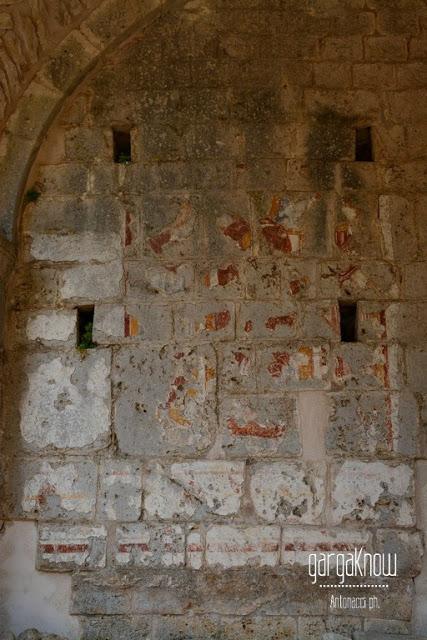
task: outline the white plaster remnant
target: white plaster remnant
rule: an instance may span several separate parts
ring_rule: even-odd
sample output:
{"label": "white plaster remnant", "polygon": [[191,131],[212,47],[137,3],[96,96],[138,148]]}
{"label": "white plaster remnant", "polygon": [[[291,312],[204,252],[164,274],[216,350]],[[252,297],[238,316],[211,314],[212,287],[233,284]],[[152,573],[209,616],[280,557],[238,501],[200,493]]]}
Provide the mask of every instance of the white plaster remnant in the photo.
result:
{"label": "white plaster remnant", "polygon": [[41,342],[57,341],[66,342],[73,338],[76,326],[76,311],[60,310],[62,311],[46,311],[29,317],[27,322],[26,329],[27,339],[31,341],[43,341]]}
{"label": "white plaster remnant", "polygon": [[115,558],[118,565],[167,566],[184,566],[185,556],[185,536],[183,528],[179,525],[166,525],[154,526],[143,523],[137,523],[117,527],[116,536],[117,545]]}
{"label": "white plaster remnant", "polygon": [[304,566],[308,565],[310,553],[332,553],[331,560],[331,566],[334,566],[334,554],[338,553],[353,552],[355,548],[363,548],[367,550],[370,540],[370,536],[369,531],[351,531],[344,529],[329,529],[331,530],[294,527],[290,526],[283,529],[281,550],[281,564],[291,566],[295,564]]}
{"label": "white plaster remnant", "polygon": [[238,512],[242,494],[244,474],[244,462],[230,462],[219,460],[213,461],[200,461],[176,463],[171,466],[171,478],[183,486],[186,491],[207,505],[208,510],[219,515],[229,515]]}
{"label": "white plaster remnant", "polygon": [[39,550],[38,565],[39,570],[64,571],[78,568],[93,569],[105,567],[106,561],[106,539],[107,533],[104,526],[90,526],[78,525],[74,526],[50,524],[39,528],[38,552]]}
{"label": "white plaster remnant", "polygon": [[280,551],[280,527],[272,525],[268,526],[239,527],[227,525],[214,525],[208,529],[206,537],[206,561],[209,566],[220,566],[226,568],[248,566],[273,566],[278,564]]}
{"label": "white plaster remnant", "polygon": [[292,524],[314,524],[318,523],[322,515],[325,499],[325,463],[309,462],[303,463],[287,461],[283,462],[258,463],[254,467],[250,485],[250,491],[256,514],[261,518],[270,522],[286,522]]}
{"label": "white plaster remnant", "polygon": [[33,367],[30,356],[27,367],[28,385],[22,401],[21,410],[21,433],[27,445],[36,450],[53,447],[59,450],[90,448],[102,448],[108,440],[110,425],[110,353],[105,350],[98,350],[87,354],[83,360],[78,354],[39,359]]}
{"label": "white plaster remnant", "polygon": [[139,519],[141,512],[142,486],[141,467],[137,463],[133,463],[120,460],[107,459],[102,464],[100,478],[100,488],[101,514],[110,520],[123,521],[135,521]]}
{"label": "white plaster remnant", "polygon": [[107,340],[111,340],[111,338],[124,338],[124,324],[125,310],[123,305],[106,304],[108,305],[95,305],[93,330],[94,342]]}
{"label": "white plaster remnant", "polygon": [[156,465],[151,471],[144,475],[143,483],[144,495],[144,509],[147,516],[164,520],[172,519],[176,517],[182,517],[187,518],[192,517],[196,510],[198,505],[197,500],[188,494],[185,489],[167,477],[165,470],[162,469],[160,465]]}
{"label": "white plaster remnant", "polygon": [[397,526],[413,526],[415,522],[414,507],[414,481],[412,468],[406,464],[392,465],[380,461],[366,462],[355,460],[347,460],[336,468],[332,493],[333,505],[332,519],[337,524],[347,521],[356,521],[377,522],[382,525]]}
{"label": "white plaster remnant", "polygon": [[[72,463],[56,466],[46,461],[43,461],[39,472],[34,475],[26,482],[23,490],[22,507],[24,513],[31,513],[40,508],[40,501],[45,501],[50,496],[55,496],[58,503],[55,507],[81,515],[91,515],[95,506],[96,487],[89,487],[89,492],[82,491],[82,479],[80,475],[83,471],[87,471],[77,464]],[[90,478],[86,477],[86,482],[90,483]]]}
{"label": "white plaster remnant", "polygon": [[122,251],[120,235],[112,233],[106,234],[101,234],[89,232],[74,234],[36,234],[32,237],[31,252],[32,257],[38,260],[45,260],[53,262],[86,262],[88,258],[102,262],[109,262],[119,259]]}

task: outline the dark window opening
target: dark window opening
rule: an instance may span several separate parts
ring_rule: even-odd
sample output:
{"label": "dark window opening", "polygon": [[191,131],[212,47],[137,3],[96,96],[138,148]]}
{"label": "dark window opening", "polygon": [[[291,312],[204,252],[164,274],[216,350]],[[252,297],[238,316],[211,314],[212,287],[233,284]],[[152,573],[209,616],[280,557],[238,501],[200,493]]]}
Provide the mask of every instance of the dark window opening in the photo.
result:
{"label": "dark window opening", "polygon": [[132,161],[131,138],[130,131],[115,129],[113,129],[114,163],[129,163]]}
{"label": "dark window opening", "polygon": [[372,134],[371,127],[366,127],[362,128],[357,128],[355,134],[356,134],[355,147],[355,160],[365,162],[372,162],[374,158],[373,157]]}
{"label": "dark window opening", "polygon": [[339,302],[340,322],[341,342],[357,342],[357,303],[347,302]]}
{"label": "dark window opening", "polygon": [[78,307],[77,310],[77,347],[80,349],[89,349],[98,346],[93,341],[94,306]]}

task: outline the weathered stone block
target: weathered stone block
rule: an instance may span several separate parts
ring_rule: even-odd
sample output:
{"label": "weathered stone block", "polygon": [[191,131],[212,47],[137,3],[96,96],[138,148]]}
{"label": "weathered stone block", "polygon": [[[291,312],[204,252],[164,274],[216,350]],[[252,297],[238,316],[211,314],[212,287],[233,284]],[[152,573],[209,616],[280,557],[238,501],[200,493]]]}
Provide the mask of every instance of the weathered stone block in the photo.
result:
{"label": "weathered stone block", "polygon": [[332,498],[333,502],[332,519],[335,524],[355,521],[386,526],[413,526],[415,521],[414,506],[414,484],[412,468],[406,464],[392,464],[380,461],[366,462],[355,460],[348,460],[335,466],[333,476]]}
{"label": "weathered stone block", "polygon": [[271,522],[285,522],[291,524],[315,524],[321,522],[325,500],[325,475],[326,471],[324,463],[281,462],[255,463],[252,472],[250,482],[250,493],[256,514],[262,519]]}
{"label": "weathered stone block", "polygon": [[198,500],[190,495],[185,488],[171,479],[168,468],[164,468],[157,464],[144,473],[143,479],[144,501],[144,510],[146,517],[161,520],[170,520],[174,519],[187,520],[194,515],[199,505]]}
{"label": "weathered stone block", "polygon": [[131,608],[131,598],[132,592],[122,577],[113,575],[104,577],[99,572],[95,572],[92,577],[88,574],[77,574],[73,577],[72,588],[72,600],[69,613],[79,615],[105,615],[112,616],[129,613]]}
{"label": "weathered stone block", "polygon": [[[120,258],[121,254],[121,239],[119,234],[113,233],[95,233],[91,231],[84,232],[65,235],[64,233],[36,233],[31,236],[31,257],[37,260],[57,262],[83,262],[87,261],[89,256],[93,259],[103,263]],[[95,275],[100,269],[93,269],[96,265],[88,265],[88,270],[91,266]]]}
{"label": "weathered stone block", "polygon": [[60,295],[63,300],[108,301],[117,297],[122,293],[121,285],[123,277],[123,269],[120,262],[113,262],[104,264],[90,264],[73,267],[62,271],[61,275],[62,281],[60,291]]}
{"label": "weathered stone block", "polygon": [[40,343],[47,346],[52,346],[61,343],[70,346],[75,344],[76,336],[76,312],[73,310],[59,310],[57,311],[47,310],[41,313],[31,314],[28,318],[26,324],[25,336],[28,341],[33,342]]}
{"label": "weathered stone block", "polygon": [[305,303],[301,311],[301,337],[304,339],[328,339],[334,341],[340,340],[340,325],[338,305],[334,302],[323,301],[325,302],[309,302]]}
{"label": "weathered stone block", "polygon": [[39,178],[42,186],[43,192],[48,194],[63,195],[76,194],[80,195],[87,190],[88,182],[88,169],[83,165],[75,164],[75,165],[67,163],[62,165],[49,165],[40,167]]}
{"label": "weathered stone block", "polygon": [[280,552],[280,527],[272,526],[239,527],[227,525],[212,525],[208,530],[206,536],[206,560],[208,565],[220,567],[227,569],[234,567],[253,566],[274,566],[278,564]]}
{"label": "weathered stone block", "polygon": [[357,299],[362,297],[370,300],[380,297],[384,299],[392,299],[398,297],[399,291],[399,281],[397,268],[387,263],[370,261],[362,264],[356,263],[329,263],[321,265],[320,286],[320,294],[332,299],[349,298]]}
{"label": "weathered stone block", "polygon": [[115,562],[121,566],[182,566],[185,561],[185,537],[183,528],[178,525],[162,525],[158,526],[141,523],[122,525],[116,529],[116,537]]}
{"label": "weathered stone block", "polygon": [[97,304],[94,311],[93,330],[93,339],[96,344],[107,345],[114,344],[122,341],[125,336],[125,309],[123,305],[115,304]]}
{"label": "weathered stone block", "polygon": [[109,458],[102,461],[100,471],[100,483],[98,504],[99,514],[102,518],[125,522],[130,522],[139,520],[141,514],[142,502],[142,488],[141,465],[123,460],[111,459]]}
{"label": "weathered stone block", "polygon": [[281,291],[281,278],[280,265],[275,262],[263,262],[255,258],[247,260],[244,266],[244,273],[246,292],[247,297],[253,299],[279,300]]}
{"label": "weathered stone block", "polygon": [[72,526],[51,524],[39,527],[38,548],[37,569],[48,571],[70,571],[78,569],[93,570],[104,568],[106,561],[106,539],[107,533],[105,528],[101,526],[90,526],[78,525]]}
{"label": "weathered stone block", "polygon": [[108,637],[112,640],[145,640],[151,637],[151,620],[144,618],[118,616],[85,616],[81,621],[81,640],[101,640]]}
{"label": "weathered stone block", "polygon": [[398,453],[405,455],[413,455],[416,450],[417,418],[417,406],[414,398],[406,394],[386,394],[379,392],[361,392],[350,394],[331,394],[331,415],[326,437],[327,449],[332,453],[339,454],[380,455]]}
{"label": "weathered stone block", "polygon": [[412,391],[424,393],[427,391],[427,379],[425,374],[427,363],[427,349],[420,345],[417,347],[408,347],[406,351],[406,357],[408,373],[408,384]]}
{"label": "weathered stone block", "polygon": [[427,269],[426,262],[415,262],[404,267],[404,296],[411,299],[416,298],[423,298],[427,297]]}
{"label": "weathered stone block", "polygon": [[235,393],[248,393],[255,392],[256,388],[255,351],[255,346],[236,343],[228,343],[220,346],[218,350],[219,360],[219,384],[222,392]]}
{"label": "weathered stone block", "polygon": [[150,304],[142,305],[127,305],[124,312],[124,337],[142,341],[161,341],[165,343],[169,342],[172,337],[172,312],[170,307]]}
{"label": "weathered stone block", "polygon": [[18,477],[14,476],[11,491],[13,498],[13,512],[20,517],[38,518],[40,520],[72,520],[76,519],[83,520],[91,519],[94,515],[96,496],[97,472],[96,465],[91,461],[84,461],[78,460],[65,463],[54,461],[42,460],[40,461],[27,461],[20,465],[21,472]]}
{"label": "weathered stone block", "polygon": [[293,640],[297,639],[296,630],[296,622],[290,617],[273,617],[265,616],[237,618],[227,618],[221,619],[211,616],[178,616],[170,617],[166,616],[158,619],[155,627],[156,631],[154,636],[155,640],[175,640],[177,636],[194,640],[215,640],[219,638],[226,640],[276,640],[280,638],[288,640]]}
{"label": "weathered stone block", "polygon": [[251,302],[239,305],[237,316],[237,334],[238,338],[254,339],[261,338],[288,338],[293,337],[296,333],[298,320],[296,306],[288,302],[281,304],[276,304],[268,302]]}
{"label": "weathered stone block", "polygon": [[333,356],[333,380],[336,388],[358,389],[356,390],[381,388],[388,389],[399,389],[403,384],[402,374],[403,366],[403,354],[397,345],[388,345],[370,346],[360,343],[341,344],[334,349]]}
{"label": "weathered stone block", "polygon": [[159,298],[165,297],[166,300],[181,298],[187,298],[193,293],[194,287],[194,267],[190,264],[185,263],[172,265],[166,265],[162,264],[156,265],[144,262],[138,262],[132,261],[127,264],[127,275],[126,280],[127,296],[132,299]]}
{"label": "weathered stone block", "polygon": [[385,251],[385,258],[392,260],[411,260],[416,253],[417,249],[417,241],[415,229],[415,223],[411,203],[405,198],[395,195],[384,195],[379,197],[379,217]]}
{"label": "weathered stone block", "polygon": [[68,160],[75,161],[87,162],[89,158],[107,159],[107,150],[106,141],[102,130],[97,128],[80,127],[76,127],[68,130],[65,135],[65,142],[66,156]]}
{"label": "weathered stone block", "polygon": [[[309,566],[309,554],[332,553],[338,553],[353,552],[355,548],[365,548],[367,551],[371,545],[371,536],[369,531],[351,531],[344,529],[328,529],[292,527],[284,527],[282,535],[281,550],[281,564],[291,566],[296,565]],[[335,559],[331,556],[331,567]]]}
{"label": "weathered stone block", "polygon": [[258,368],[257,373],[259,390],[263,392],[293,390],[316,389],[323,389],[329,387],[329,345],[317,345],[296,343],[280,344],[276,346],[260,347],[257,352],[257,360]]}
{"label": "weathered stone block", "polygon": [[302,298],[311,298],[315,297],[317,280],[317,265],[313,262],[306,261],[295,264],[282,266],[282,288],[285,296],[290,296],[297,299]]}
{"label": "weathered stone block", "polygon": [[67,451],[88,451],[103,448],[108,444],[110,437],[110,403],[111,399],[110,384],[110,353],[106,350],[92,350],[87,352],[83,360],[78,353],[54,354],[34,354],[27,357],[25,369],[27,380],[20,407],[20,430],[25,447],[34,451],[46,450]]}
{"label": "weathered stone block", "polygon": [[242,276],[242,265],[238,262],[228,261],[217,266],[198,267],[199,277],[199,291],[201,296],[205,299],[233,299],[242,298],[244,294],[244,284]]}
{"label": "weathered stone block", "polygon": [[174,261],[198,255],[198,239],[200,235],[199,227],[200,223],[199,216],[193,203],[186,198],[165,193],[160,196],[145,196],[143,206],[143,213],[145,233],[144,254],[151,257],[156,256]]}
{"label": "weathered stone block", "polygon": [[261,395],[254,395],[237,398],[224,398],[221,403],[220,410],[220,425],[222,433],[222,448],[230,456],[295,456],[299,455],[301,448],[295,398],[291,397],[280,397]]}
{"label": "weathered stone block", "polygon": [[194,305],[187,304],[183,305],[177,305],[174,310],[174,322],[176,335],[185,339],[194,338],[208,338],[212,340],[234,339],[235,316],[234,305],[231,303],[212,302]]}
{"label": "weathered stone block", "polygon": [[422,535],[419,531],[407,531],[401,530],[379,529],[375,535],[375,553],[391,554],[396,554],[397,560],[397,575],[400,577],[414,577],[418,575],[422,568],[422,558],[424,551]]}
{"label": "weathered stone block", "polygon": [[167,346],[161,350],[146,348],[124,348],[119,351],[114,364],[113,379],[117,394],[115,406],[115,421],[119,447],[122,452],[147,457],[178,453],[185,454],[202,452],[209,445],[216,425],[215,414],[215,392],[216,370],[215,354],[209,346],[175,349]]}
{"label": "weathered stone block", "polygon": [[220,460],[205,460],[199,461],[176,463],[172,464],[170,470],[170,477],[173,481],[184,488],[187,495],[192,496],[210,512],[220,515],[229,515],[237,513],[240,508],[240,502],[243,494],[244,462],[228,462]]}

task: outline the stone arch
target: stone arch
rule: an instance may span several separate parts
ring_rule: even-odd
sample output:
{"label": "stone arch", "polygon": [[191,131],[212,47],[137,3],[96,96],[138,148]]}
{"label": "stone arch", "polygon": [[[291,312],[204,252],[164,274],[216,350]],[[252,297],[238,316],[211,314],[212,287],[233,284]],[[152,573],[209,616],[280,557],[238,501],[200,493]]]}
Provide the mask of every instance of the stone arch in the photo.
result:
{"label": "stone arch", "polygon": [[115,47],[129,35],[137,25],[142,26],[157,18],[161,14],[186,3],[182,0],[128,0],[125,12],[121,0],[103,0],[90,14],[86,12],[81,23],[68,33],[50,57],[45,61],[23,93],[14,112],[7,122],[1,153],[0,170],[0,177],[3,187],[3,202],[0,226],[1,233],[8,241],[13,243],[15,238],[17,213],[22,202],[22,195],[32,163],[43,137],[67,98],[102,57],[107,52]]}

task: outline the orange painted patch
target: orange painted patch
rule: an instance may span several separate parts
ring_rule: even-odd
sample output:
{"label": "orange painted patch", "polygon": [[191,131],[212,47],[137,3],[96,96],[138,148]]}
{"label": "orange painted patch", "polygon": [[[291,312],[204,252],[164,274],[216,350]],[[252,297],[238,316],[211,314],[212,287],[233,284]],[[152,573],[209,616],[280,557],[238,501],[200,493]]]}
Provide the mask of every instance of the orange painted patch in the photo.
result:
{"label": "orange painted patch", "polygon": [[266,320],[265,325],[267,329],[274,330],[279,326],[293,326],[295,319],[295,314],[290,314],[288,315],[271,317]]}
{"label": "orange painted patch", "polygon": [[231,318],[229,310],[219,312],[208,314],[205,318],[205,329],[209,331],[216,331],[225,328],[229,323]]}
{"label": "orange painted patch", "polygon": [[279,437],[285,432],[285,427],[281,425],[268,427],[260,424],[254,421],[251,421],[243,425],[239,425],[233,418],[229,418],[227,421],[228,426],[233,435],[240,436],[249,436],[274,439]]}
{"label": "orange painted patch", "polygon": [[244,218],[238,217],[229,225],[223,230],[224,235],[230,238],[237,243],[240,248],[245,251],[251,247],[252,241],[252,236],[249,224]]}

